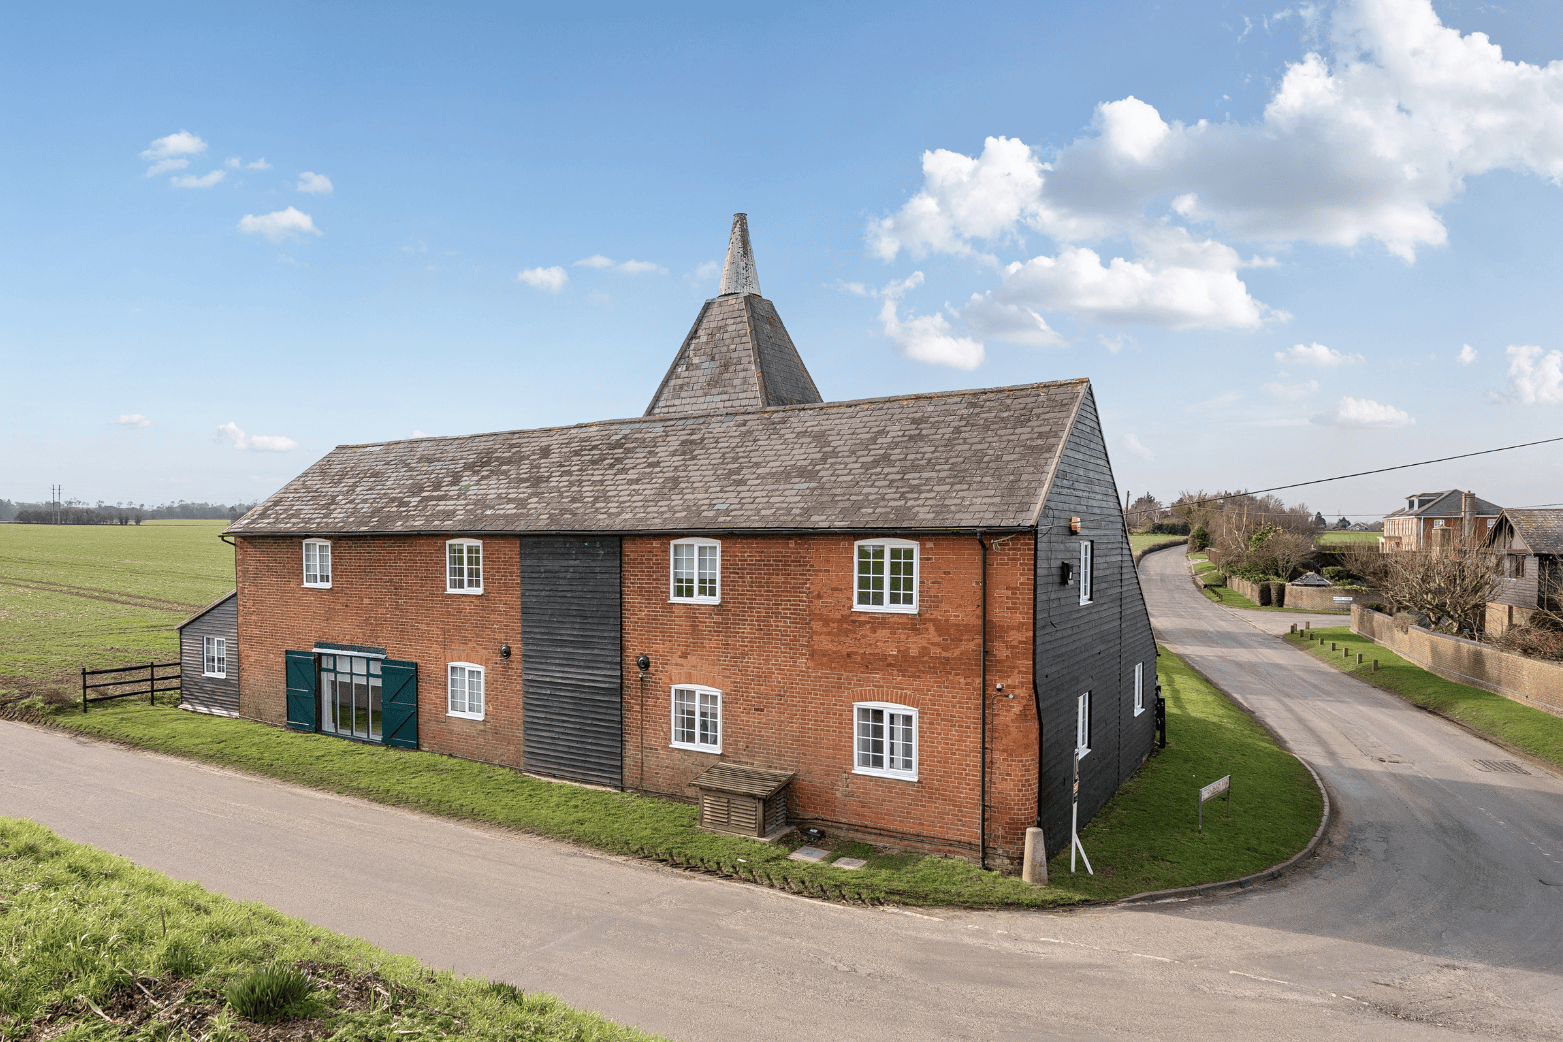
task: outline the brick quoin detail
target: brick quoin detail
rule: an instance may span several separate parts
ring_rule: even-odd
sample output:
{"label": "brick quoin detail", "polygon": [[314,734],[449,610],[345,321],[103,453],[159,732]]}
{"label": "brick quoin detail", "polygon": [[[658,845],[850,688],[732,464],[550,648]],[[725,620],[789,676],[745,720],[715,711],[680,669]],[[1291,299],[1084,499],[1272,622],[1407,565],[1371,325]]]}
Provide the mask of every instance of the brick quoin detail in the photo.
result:
{"label": "brick quoin detail", "polygon": [[[919,611],[916,615],[852,611],[855,535],[723,537],[721,605],[669,604],[669,542],[665,537],[628,537],[623,540],[625,723],[624,777],[627,788],[692,800],[691,779],[719,760],[795,771],[789,811],[793,820],[846,836],[976,858],[980,765],[980,550],[975,536],[920,537]],[[989,853],[1001,864],[1017,857],[1036,814],[1037,737],[1032,685],[1033,541],[1023,537],[998,543],[988,555]],[[859,701],[897,702],[919,709],[917,782],[853,774],[853,706]],[[723,692],[722,755],[671,748],[671,687],[700,684]],[[634,661],[642,653],[653,663],[643,679]]]}

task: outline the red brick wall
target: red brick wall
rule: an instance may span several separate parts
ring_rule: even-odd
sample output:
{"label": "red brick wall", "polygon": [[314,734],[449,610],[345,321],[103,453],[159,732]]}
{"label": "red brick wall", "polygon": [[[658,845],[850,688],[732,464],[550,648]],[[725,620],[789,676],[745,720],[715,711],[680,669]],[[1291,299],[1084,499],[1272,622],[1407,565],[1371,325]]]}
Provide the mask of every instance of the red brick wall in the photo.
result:
{"label": "red brick wall", "polygon": [[[974,855],[978,846],[980,551],[974,536],[921,538],[919,614],[852,612],[853,536],[729,537],[722,539],[721,605],[669,604],[669,539],[637,536],[624,539],[625,785],[647,791],[693,799],[689,781],[720,758],[713,754],[671,748],[671,686],[698,684],[723,691],[722,760],[796,771],[790,814],[833,833]],[[1030,540],[1012,538],[989,553],[989,847],[1016,858],[1036,809],[1036,720],[1031,684],[1032,659],[1033,547]],[[917,782],[853,774],[852,704],[859,701],[893,702],[919,709]],[[643,679],[634,663],[641,653],[651,657],[651,670]]]}
{"label": "red brick wall", "polygon": [[[480,596],[445,593],[444,536],[335,538],[331,539],[332,589],[303,588],[301,538],[242,537],[235,540],[239,596],[239,640],[242,656],[240,711],[244,716],[280,724],[286,720],[284,650],[309,650],[319,641],[385,647],[390,658],[418,662],[420,747],[434,751],[520,767],[522,746],[519,567],[519,547],[516,538],[483,537],[484,591]],[[485,720],[476,721],[446,716],[446,664],[459,660],[485,667]],[[514,649],[511,659],[501,659],[498,648],[507,642]]]}

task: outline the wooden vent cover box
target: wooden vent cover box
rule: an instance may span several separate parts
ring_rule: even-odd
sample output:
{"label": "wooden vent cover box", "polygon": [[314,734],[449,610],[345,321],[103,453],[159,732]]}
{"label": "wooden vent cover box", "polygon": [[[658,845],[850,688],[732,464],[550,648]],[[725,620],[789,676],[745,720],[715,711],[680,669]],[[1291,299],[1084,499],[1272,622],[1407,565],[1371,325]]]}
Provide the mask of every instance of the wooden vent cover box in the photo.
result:
{"label": "wooden vent cover box", "polygon": [[718,763],[696,778],[692,784],[700,792],[698,824],[704,829],[763,839],[786,829],[787,817],[787,787],[795,777],[793,773],[731,763]]}

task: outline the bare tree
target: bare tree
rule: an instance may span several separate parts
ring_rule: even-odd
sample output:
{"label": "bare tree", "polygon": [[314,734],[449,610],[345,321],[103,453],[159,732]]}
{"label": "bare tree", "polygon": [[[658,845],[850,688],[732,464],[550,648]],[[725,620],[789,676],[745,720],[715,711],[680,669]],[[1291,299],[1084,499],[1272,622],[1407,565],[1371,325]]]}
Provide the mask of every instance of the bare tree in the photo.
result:
{"label": "bare tree", "polygon": [[1163,510],[1162,504],[1150,493],[1146,493],[1134,500],[1128,511],[1128,523],[1131,531],[1141,531],[1162,518]]}
{"label": "bare tree", "polygon": [[1369,544],[1355,543],[1346,545],[1343,556],[1349,570],[1369,580],[1383,595],[1392,609],[1420,614],[1435,626],[1447,619],[1456,632],[1476,633],[1484,627],[1486,605],[1496,593],[1501,572],[1501,556],[1462,546],[1385,554]]}

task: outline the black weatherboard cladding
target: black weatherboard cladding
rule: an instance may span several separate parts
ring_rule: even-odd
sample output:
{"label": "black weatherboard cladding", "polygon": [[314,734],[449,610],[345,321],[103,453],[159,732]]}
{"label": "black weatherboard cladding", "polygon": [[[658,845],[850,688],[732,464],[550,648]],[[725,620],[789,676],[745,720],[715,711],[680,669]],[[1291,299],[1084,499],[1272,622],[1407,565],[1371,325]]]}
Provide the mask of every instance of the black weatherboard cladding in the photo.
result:
{"label": "black weatherboard cladding", "polygon": [[524,767],[529,772],[605,786],[622,787],[621,569],[620,540],[616,537],[541,536],[520,538]]}
{"label": "black weatherboard cladding", "polygon": [[[237,592],[225,597],[180,626],[180,702],[210,712],[237,714],[239,707],[239,670],[237,628]],[[205,676],[205,637],[218,637],[226,640],[226,678]]]}
{"label": "black weatherboard cladding", "polygon": [[[1154,741],[1155,644],[1123,523],[1122,512],[1092,394],[1085,393],[1038,520],[1035,667],[1044,733],[1040,816],[1049,855],[1065,850],[1069,842],[1072,766],[1079,695],[1091,692],[1091,752],[1080,762],[1080,823],[1081,828],[1149,755]],[[1093,541],[1093,603],[1081,606],[1078,574],[1069,586],[1060,585],[1060,562],[1071,562],[1078,570],[1080,540]],[[1136,717],[1133,704],[1134,663],[1144,662],[1144,711]],[[1080,533],[1070,532],[1070,518],[1080,517]]]}

